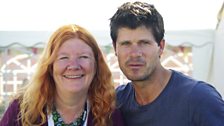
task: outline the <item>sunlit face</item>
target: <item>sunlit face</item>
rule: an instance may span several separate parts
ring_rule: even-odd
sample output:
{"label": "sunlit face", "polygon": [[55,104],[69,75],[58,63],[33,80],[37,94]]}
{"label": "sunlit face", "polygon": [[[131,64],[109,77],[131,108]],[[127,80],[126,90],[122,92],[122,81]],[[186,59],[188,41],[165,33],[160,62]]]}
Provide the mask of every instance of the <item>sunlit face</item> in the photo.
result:
{"label": "sunlit face", "polygon": [[95,60],[93,52],[90,46],[89,46],[83,41],[79,39],[75,38],[67,40],[63,43],[59,50],[57,54],[56,59],[53,64],[53,76],[54,80],[55,80],[57,93],[79,93],[77,92],[87,93],[90,85],[96,72],[95,64]]}
{"label": "sunlit face", "polygon": [[118,58],[120,68],[127,77],[129,80],[136,81],[142,81],[150,79],[151,76],[154,71],[160,63],[160,59],[159,56],[160,56],[162,52],[160,48],[156,42],[154,36],[153,38],[152,32],[148,29],[142,26],[135,29],[123,28],[122,28],[118,30],[118,35],[116,43],[116,54]]}

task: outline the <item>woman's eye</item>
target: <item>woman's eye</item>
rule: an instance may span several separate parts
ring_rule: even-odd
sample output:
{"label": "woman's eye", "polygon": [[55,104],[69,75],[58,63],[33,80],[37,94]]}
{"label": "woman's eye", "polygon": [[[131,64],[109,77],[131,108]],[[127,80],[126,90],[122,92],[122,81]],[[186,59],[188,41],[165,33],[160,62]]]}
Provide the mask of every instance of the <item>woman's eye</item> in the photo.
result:
{"label": "woman's eye", "polygon": [[64,57],[59,57],[59,60],[69,59],[68,58],[67,56],[62,56]]}
{"label": "woman's eye", "polygon": [[84,56],[80,56],[80,58],[85,58],[83,59],[89,58],[89,56],[83,55]]}

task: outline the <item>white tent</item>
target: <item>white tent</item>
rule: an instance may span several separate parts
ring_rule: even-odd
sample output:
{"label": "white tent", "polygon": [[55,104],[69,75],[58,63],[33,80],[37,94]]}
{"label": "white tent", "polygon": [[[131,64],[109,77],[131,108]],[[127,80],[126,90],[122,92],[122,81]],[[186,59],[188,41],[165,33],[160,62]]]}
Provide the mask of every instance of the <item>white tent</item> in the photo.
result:
{"label": "white tent", "polygon": [[177,46],[180,45],[192,47],[192,51],[193,57],[192,61],[193,67],[193,77],[197,79],[207,81],[207,79],[209,72],[209,67],[211,58],[212,48],[214,41],[214,30],[191,30],[189,31],[175,31],[167,32],[165,36],[166,42],[169,44]]}
{"label": "white tent", "polygon": [[208,81],[209,81],[214,84],[217,89],[219,90],[223,97],[224,97],[224,75],[222,75],[224,71],[224,37],[224,2],[223,5],[219,13],[218,17],[219,21],[217,25],[217,28],[215,32],[214,44],[213,48],[212,57],[212,61],[210,65],[210,75],[208,79]]}
{"label": "white tent", "polygon": [[193,60],[193,77],[197,79],[205,81],[210,83],[219,91],[222,96],[224,96],[224,81],[222,73],[224,70],[224,17],[224,3],[218,15],[218,19],[219,19],[216,30],[205,30],[175,31],[167,32],[165,37],[167,42],[168,43],[172,45],[183,45],[192,47]]}

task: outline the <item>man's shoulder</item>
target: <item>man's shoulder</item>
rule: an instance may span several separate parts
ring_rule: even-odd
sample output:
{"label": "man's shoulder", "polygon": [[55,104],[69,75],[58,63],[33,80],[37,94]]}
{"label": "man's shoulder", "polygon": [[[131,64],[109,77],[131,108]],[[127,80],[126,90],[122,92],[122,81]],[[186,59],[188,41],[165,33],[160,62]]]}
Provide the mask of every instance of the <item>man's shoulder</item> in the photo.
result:
{"label": "man's shoulder", "polygon": [[201,117],[203,119],[207,119],[206,122],[209,125],[223,125],[224,123],[223,119],[224,115],[223,113],[224,111],[224,102],[221,95],[219,93],[213,86],[207,83],[203,82],[199,82],[193,89],[191,93],[191,97],[189,103],[191,103],[190,109],[191,108],[193,112],[197,113],[196,115]]}
{"label": "man's shoulder", "polygon": [[187,75],[177,71],[175,71],[173,69],[171,78],[169,82],[173,84],[171,85],[175,85],[175,87],[177,87],[187,89],[191,89],[195,87],[196,85],[204,83],[204,84],[208,84],[205,82],[203,82],[195,79],[190,76]]}
{"label": "man's shoulder", "polygon": [[184,87],[184,89],[187,89],[187,87],[191,87],[191,93],[204,93],[208,92],[212,91],[211,92],[215,91],[216,92],[215,86],[214,88],[211,84],[210,84],[204,81],[201,81],[193,78],[180,72],[174,71],[173,72],[173,76],[172,80],[173,78],[172,82],[179,84],[182,87]]}
{"label": "man's shoulder", "polygon": [[222,97],[216,89],[216,88],[212,86],[212,85],[202,81],[199,81],[194,87],[192,90],[191,95],[192,93],[192,98],[194,98],[197,102],[199,99],[203,99],[203,98],[208,100],[210,98],[222,98]]}
{"label": "man's shoulder", "polygon": [[121,94],[129,92],[132,90],[132,84],[130,83],[125,84],[120,85],[116,88],[116,92],[117,94]]}
{"label": "man's shoulder", "polygon": [[130,83],[126,83],[128,84],[121,85],[116,88],[116,93],[117,99],[116,97],[117,101],[118,104],[123,103],[132,96],[133,92],[134,92],[133,89],[132,84]]}

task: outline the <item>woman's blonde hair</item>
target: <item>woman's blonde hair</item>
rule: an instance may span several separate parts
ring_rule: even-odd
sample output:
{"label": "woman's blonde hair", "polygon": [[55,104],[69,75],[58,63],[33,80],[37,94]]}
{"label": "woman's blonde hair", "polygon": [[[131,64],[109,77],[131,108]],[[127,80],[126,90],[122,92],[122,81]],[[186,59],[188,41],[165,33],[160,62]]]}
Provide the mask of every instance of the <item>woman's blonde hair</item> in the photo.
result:
{"label": "woman's blonde hair", "polygon": [[21,121],[23,126],[28,125],[41,125],[47,122],[46,112],[48,115],[51,111],[55,94],[55,84],[54,80],[52,76],[52,72],[53,70],[52,65],[56,57],[56,53],[57,53],[60,47],[66,40],[74,38],[78,38],[82,40],[92,48],[96,62],[96,73],[94,78],[90,86],[88,93],[88,98],[90,102],[91,107],[91,111],[94,117],[94,125],[99,126],[104,126],[111,122],[111,114],[115,107],[115,94],[114,87],[112,81],[112,75],[107,65],[103,55],[96,41],[92,35],[85,29],[77,25],[65,25],[60,28],[54,32],[46,46],[40,59],[38,63],[37,68],[29,84],[24,88],[24,92],[20,94],[18,98],[20,103],[20,112],[18,116]]}

